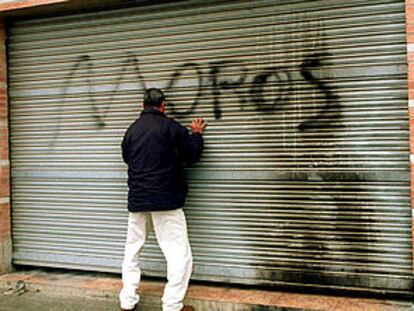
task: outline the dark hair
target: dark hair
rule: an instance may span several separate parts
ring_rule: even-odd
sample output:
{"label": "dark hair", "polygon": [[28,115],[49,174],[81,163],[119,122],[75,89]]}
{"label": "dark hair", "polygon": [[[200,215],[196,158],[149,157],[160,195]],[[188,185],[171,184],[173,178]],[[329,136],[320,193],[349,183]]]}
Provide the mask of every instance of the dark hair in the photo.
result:
{"label": "dark hair", "polygon": [[144,108],[149,108],[154,107],[159,108],[161,105],[164,100],[165,102],[165,96],[163,92],[159,89],[155,88],[150,88],[145,90],[144,99]]}

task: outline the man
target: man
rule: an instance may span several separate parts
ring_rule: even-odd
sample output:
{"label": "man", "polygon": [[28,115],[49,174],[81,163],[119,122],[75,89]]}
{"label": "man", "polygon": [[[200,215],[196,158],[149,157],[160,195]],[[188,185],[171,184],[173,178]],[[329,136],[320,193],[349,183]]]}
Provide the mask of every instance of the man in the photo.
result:
{"label": "man", "polygon": [[183,168],[183,163],[190,165],[198,161],[203,149],[203,140],[202,136],[206,123],[200,118],[195,119],[191,124],[192,134],[183,126],[165,116],[165,97],[162,91],[154,87],[145,91],[143,109],[139,118],[126,131],[122,144],[122,155],[125,162],[128,166],[128,207],[129,213],[128,228],[122,272],[123,287],[120,293],[121,310],[134,310],[140,300],[136,291],[139,285],[141,273],[139,265],[139,254],[144,244],[146,237],[150,230],[154,229],[158,242],[167,262],[167,281],[162,299],[163,311],[194,310],[189,306],[183,306],[182,302],[186,293],[192,269],[192,256],[187,231],[185,216],[182,209],[188,191],[186,178]]}

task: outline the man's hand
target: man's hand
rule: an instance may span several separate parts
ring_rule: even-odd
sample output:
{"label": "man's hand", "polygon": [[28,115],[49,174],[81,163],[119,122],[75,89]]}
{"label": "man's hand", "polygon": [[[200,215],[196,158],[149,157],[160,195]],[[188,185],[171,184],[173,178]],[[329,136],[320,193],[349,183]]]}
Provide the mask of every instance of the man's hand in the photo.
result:
{"label": "man's hand", "polygon": [[191,125],[192,132],[195,133],[203,134],[205,128],[207,124],[202,118],[195,118]]}

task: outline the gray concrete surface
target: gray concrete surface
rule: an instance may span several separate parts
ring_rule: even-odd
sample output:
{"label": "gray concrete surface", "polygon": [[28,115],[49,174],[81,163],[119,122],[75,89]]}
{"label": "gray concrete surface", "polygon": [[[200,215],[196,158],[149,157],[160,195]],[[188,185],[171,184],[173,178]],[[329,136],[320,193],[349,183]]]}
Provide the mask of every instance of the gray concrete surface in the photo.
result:
{"label": "gray concrete surface", "polygon": [[[55,293],[40,291],[42,290],[31,290],[19,296],[7,296],[3,293],[8,289],[3,287],[0,294],[0,311],[10,311],[14,310],[19,311],[80,311],[88,310],[95,311],[112,311],[119,310],[117,302],[114,297],[84,296],[72,295],[68,293],[64,294],[60,292]],[[156,309],[154,308],[149,308],[149,310]]]}
{"label": "gray concrete surface", "polygon": [[[36,289],[31,289],[19,296],[6,296],[4,293],[9,289],[5,288],[1,288],[0,297],[0,311],[118,311],[119,309],[117,297],[108,294],[104,295],[101,294],[91,295],[90,292],[81,297],[78,293],[71,293],[64,291],[58,291],[54,292]],[[206,301],[189,300],[188,302],[196,308],[196,311],[297,311],[305,309],[299,309],[276,307],[255,306],[240,304]],[[144,296],[140,304],[139,311],[161,311],[161,306],[159,301],[159,297]]]}

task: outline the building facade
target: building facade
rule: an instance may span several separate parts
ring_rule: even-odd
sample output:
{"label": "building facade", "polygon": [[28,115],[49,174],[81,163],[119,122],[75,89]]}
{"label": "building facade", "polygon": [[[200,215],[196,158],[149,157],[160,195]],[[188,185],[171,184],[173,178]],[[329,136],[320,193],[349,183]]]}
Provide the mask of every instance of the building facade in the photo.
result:
{"label": "building facade", "polygon": [[[410,161],[413,72],[413,2],[396,0],[354,1],[196,1],[118,3],[116,7],[105,3],[89,7],[78,1],[11,1],[3,5],[1,93],[1,232],[2,268],[5,272],[14,264],[119,272],[126,230],[126,168],[121,159],[119,146],[125,129],[139,114],[143,90],[148,87],[162,87],[167,95],[167,114],[186,125],[193,117],[202,116],[210,123],[205,136],[206,148],[201,162],[188,170],[190,193],[185,207],[195,262],[193,278],[231,283],[359,290],[384,293],[407,294],[413,290],[412,194]],[[153,235],[143,252],[143,265],[147,275],[165,275],[165,264]]]}

